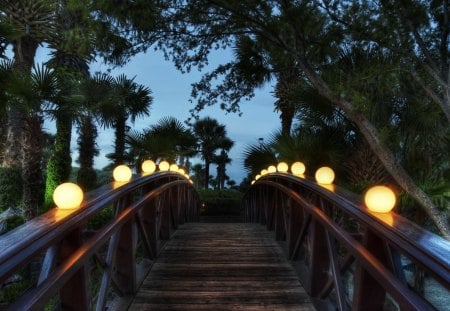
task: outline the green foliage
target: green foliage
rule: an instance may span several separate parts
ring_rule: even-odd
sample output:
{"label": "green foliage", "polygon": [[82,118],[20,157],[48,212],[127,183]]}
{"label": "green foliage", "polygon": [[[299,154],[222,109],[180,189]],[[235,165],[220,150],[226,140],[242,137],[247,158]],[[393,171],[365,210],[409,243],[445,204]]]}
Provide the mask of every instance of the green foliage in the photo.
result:
{"label": "green foliage", "polygon": [[22,197],[22,183],[21,170],[17,168],[0,168],[0,212],[5,210],[10,207],[16,207],[20,206],[21,201]]}
{"label": "green foliage", "polygon": [[77,180],[77,184],[86,192],[92,190],[97,187],[97,175],[95,169],[87,167],[88,168],[82,168],[78,171]]}
{"label": "green foliage", "polygon": [[201,214],[205,216],[209,216],[230,215],[237,216],[241,215],[241,200],[243,195],[241,192],[234,190],[209,190],[203,189],[205,190],[199,190],[200,200],[204,204],[204,208]]}
{"label": "green foliage", "polygon": [[[9,304],[13,302],[24,293],[27,289],[31,287],[33,283],[33,279],[29,277],[23,276],[23,277],[20,281],[7,285],[6,286],[1,288],[0,293],[0,306],[4,303]],[[25,275],[27,273],[21,273]]]}
{"label": "green foliage", "polygon": [[88,221],[87,226],[89,229],[93,230],[97,230],[99,229],[111,220],[113,219],[114,215],[114,209],[111,205],[107,207],[103,208],[102,211],[95,215]]}
{"label": "green foliage", "polygon": [[16,215],[15,216],[8,218],[7,222],[7,226],[6,230],[8,231],[12,230],[17,227],[25,223],[25,219],[22,216]]}

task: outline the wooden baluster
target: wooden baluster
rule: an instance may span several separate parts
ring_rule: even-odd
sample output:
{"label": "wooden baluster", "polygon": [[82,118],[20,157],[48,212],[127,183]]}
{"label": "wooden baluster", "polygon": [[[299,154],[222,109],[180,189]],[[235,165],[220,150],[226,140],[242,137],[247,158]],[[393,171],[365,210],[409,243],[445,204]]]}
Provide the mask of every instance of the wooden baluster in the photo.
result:
{"label": "wooden baluster", "polygon": [[173,188],[169,190],[170,196],[170,200],[171,216],[171,225],[174,230],[178,229],[180,216],[180,208],[179,201],[180,197],[178,191],[178,187],[173,187]]}
{"label": "wooden baluster", "polygon": [[159,215],[157,212],[157,204],[155,200],[151,200],[141,211],[142,230],[144,231],[144,237],[143,237],[146,241],[150,250],[150,259],[155,259],[159,251],[158,243],[159,233],[159,224],[158,226],[159,219]]}
{"label": "wooden baluster", "polygon": [[[123,294],[133,294],[136,290],[136,270],[135,257],[137,245],[137,230],[134,217],[122,226],[120,234],[116,257],[116,269],[114,275],[115,282]],[[131,200],[130,194],[129,196],[124,197],[121,205],[125,208],[130,204]]]}
{"label": "wooden baluster", "polygon": [[179,216],[178,220],[180,225],[184,224],[186,220],[186,194],[185,196],[186,191],[186,187],[182,185],[177,187],[178,198]]}
{"label": "wooden baluster", "polygon": [[[88,275],[86,266],[83,266],[80,270],[75,273],[65,284],[60,291],[61,310],[91,310],[90,301],[90,297],[88,287]],[[76,228],[65,237],[61,244],[59,255],[59,261],[63,261],[68,257],[82,245],[83,241],[81,228]]]}
{"label": "wooden baluster", "polygon": [[161,217],[161,221],[160,236],[162,240],[168,240],[170,239],[171,231],[171,218],[172,218],[171,214],[172,210],[170,204],[170,192],[168,191],[161,195],[161,205],[160,209]]}
{"label": "wooden baluster", "polygon": [[283,240],[285,231],[285,226],[284,213],[283,209],[284,207],[282,203],[283,198],[281,194],[277,190],[274,194],[273,199],[273,206],[275,214],[275,238],[278,242],[279,241]]}
{"label": "wooden baluster", "polygon": [[329,277],[329,263],[330,261],[328,253],[325,229],[317,220],[313,220],[311,225],[311,229],[310,272],[310,295],[313,297],[317,297],[320,293],[327,282]]}
{"label": "wooden baluster", "polygon": [[[365,310],[369,311],[376,310],[382,310],[385,300],[386,292],[384,288],[357,262],[354,281],[353,310]],[[384,241],[369,230],[365,229],[362,242],[366,249],[386,266],[388,267],[389,259],[385,248]]]}
{"label": "wooden baluster", "polygon": [[287,244],[288,254],[289,258],[294,258],[294,252],[296,252],[297,245],[297,241],[300,235],[303,228],[302,224],[303,222],[303,213],[300,205],[295,204],[291,204],[289,208],[290,209],[289,216],[290,214],[289,222],[289,226],[287,238]]}

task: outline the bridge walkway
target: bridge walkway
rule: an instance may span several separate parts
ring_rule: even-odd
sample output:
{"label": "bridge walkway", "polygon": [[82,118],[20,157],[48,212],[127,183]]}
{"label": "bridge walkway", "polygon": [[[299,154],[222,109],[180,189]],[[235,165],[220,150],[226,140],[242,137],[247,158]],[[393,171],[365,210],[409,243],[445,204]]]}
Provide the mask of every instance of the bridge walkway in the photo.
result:
{"label": "bridge walkway", "polygon": [[163,249],[130,306],[128,310],[314,310],[309,297],[299,282],[296,273],[286,258],[282,249],[273,237],[273,232],[268,231],[262,225],[243,223],[189,223],[181,226]]}

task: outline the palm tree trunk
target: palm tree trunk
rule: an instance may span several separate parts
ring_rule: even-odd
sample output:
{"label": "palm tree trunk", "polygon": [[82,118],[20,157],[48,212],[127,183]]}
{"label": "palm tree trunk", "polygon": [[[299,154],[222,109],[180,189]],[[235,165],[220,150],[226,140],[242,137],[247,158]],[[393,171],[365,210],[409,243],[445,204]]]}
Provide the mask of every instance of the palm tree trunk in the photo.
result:
{"label": "palm tree trunk", "polygon": [[430,198],[422,189],[417,186],[413,180],[400,164],[396,160],[395,156],[387,146],[381,140],[379,132],[371,122],[361,113],[355,110],[352,104],[344,99],[335,96],[329,87],[312,69],[303,58],[300,58],[300,65],[311,81],[318,90],[320,94],[326,97],[338,107],[343,110],[346,115],[351,121],[355,123],[359,130],[365,138],[374,153],[380,160],[386,169],[396,181],[400,187],[416,200],[426,212],[446,239],[450,239],[450,226],[444,214],[439,211]]}
{"label": "palm tree trunk", "polygon": [[125,116],[121,116],[116,120],[115,124],[116,128],[115,129],[115,145],[114,164],[117,165],[123,164],[125,161],[124,157],[125,151],[125,147],[126,125],[126,118]]}
{"label": "palm tree trunk", "polygon": [[25,126],[22,135],[23,160],[22,165],[22,171],[23,187],[22,212],[25,219],[28,220],[38,215],[43,201],[43,192],[42,153],[44,138],[42,131],[43,118],[38,115],[32,115],[25,119]]}
{"label": "palm tree trunk", "polygon": [[204,189],[208,189],[209,187],[209,176],[210,162],[212,162],[208,159],[205,159],[205,180]]}
{"label": "palm tree trunk", "polygon": [[[21,163],[21,138],[24,125],[24,107],[21,107],[20,103],[15,104],[10,107],[8,114],[8,121],[7,132],[2,167],[20,167]],[[30,36],[25,36],[15,41],[13,45],[14,59],[14,69],[20,71],[30,73],[34,63],[34,58],[39,44]]]}
{"label": "palm tree trunk", "polygon": [[67,181],[70,177],[72,161],[70,152],[70,148],[72,128],[72,117],[70,112],[59,111],[56,117],[56,134],[54,151],[47,164],[47,171],[45,195],[45,207],[46,209],[50,208],[53,204],[52,196],[55,188],[60,184]]}
{"label": "palm tree trunk", "polygon": [[97,130],[91,115],[87,115],[82,121],[80,125],[78,130],[79,134],[78,142],[79,148],[79,158],[80,168],[78,172],[77,178],[77,182],[80,187],[85,191],[89,191],[95,188],[97,183],[97,178],[96,173],[93,167],[95,153],[96,155],[95,141],[97,137]]}

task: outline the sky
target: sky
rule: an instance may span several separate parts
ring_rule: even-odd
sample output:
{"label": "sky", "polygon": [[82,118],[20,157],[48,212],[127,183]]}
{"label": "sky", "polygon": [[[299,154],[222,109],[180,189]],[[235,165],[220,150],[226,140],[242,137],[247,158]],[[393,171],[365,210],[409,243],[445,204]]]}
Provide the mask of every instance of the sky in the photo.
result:
{"label": "sky", "polygon": [[[190,102],[191,84],[198,81],[208,69],[213,69],[217,64],[226,62],[231,57],[229,52],[225,51],[215,52],[210,59],[209,65],[200,72],[196,69],[192,69],[190,73],[184,74],[178,71],[170,61],[166,61],[161,52],[150,50],[145,54],[141,53],[132,58],[125,66],[112,70],[111,75],[116,76],[123,73],[130,78],[135,77],[135,81],[148,87],[152,90],[153,103],[150,110],[150,116],[137,119],[134,124],[128,123],[134,130],[140,130],[158,122],[162,117],[172,116],[183,122],[190,116],[189,111],[195,104]],[[246,145],[257,144],[260,137],[267,138],[272,133],[280,128],[280,122],[278,114],[274,110],[274,99],[271,93],[273,87],[270,82],[264,87],[255,91],[255,96],[251,101],[242,101],[241,106],[242,117],[232,113],[228,114],[216,107],[209,107],[200,113],[201,117],[210,116],[226,126],[228,135],[235,143],[228,155],[233,160],[227,167],[227,175],[239,184],[246,175],[243,165],[243,151]],[[100,130],[97,142],[101,154],[96,157],[94,167],[101,169],[109,163],[105,155],[113,151],[114,129]],[[93,63],[90,68],[92,73],[97,71],[106,72],[110,67],[100,63]],[[36,58],[37,63],[44,61],[49,51],[41,47],[38,51]],[[72,158],[77,159],[76,131],[74,131],[72,139]],[[54,125],[47,121],[44,126],[49,132],[55,132]],[[210,173],[215,176],[215,166],[211,166]],[[193,163],[202,162],[198,159],[192,159]]]}

